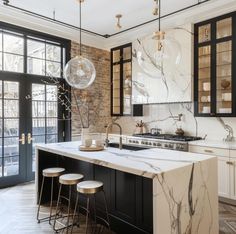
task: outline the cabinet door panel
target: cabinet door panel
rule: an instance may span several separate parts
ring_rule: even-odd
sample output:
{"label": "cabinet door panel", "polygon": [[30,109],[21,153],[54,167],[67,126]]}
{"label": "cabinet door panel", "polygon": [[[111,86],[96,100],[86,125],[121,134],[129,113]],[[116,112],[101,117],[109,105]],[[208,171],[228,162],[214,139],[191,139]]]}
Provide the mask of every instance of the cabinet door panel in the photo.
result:
{"label": "cabinet door panel", "polygon": [[112,196],[114,200],[113,201],[113,207],[112,207],[115,214],[117,216],[121,218],[125,218],[127,220],[132,223],[135,223],[135,218],[136,214],[135,213],[136,193],[135,182],[136,179],[134,175],[126,173],[119,171],[113,171],[113,179],[112,177],[113,187],[112,191],[113,195]]}
{"label": "cabinet door panel", "polygon": [[218,157],[218,192],[219,196],[229,198],[230,196],[230,165],[226,162],[229,162],[229,159],[227,158],[222,157]]}

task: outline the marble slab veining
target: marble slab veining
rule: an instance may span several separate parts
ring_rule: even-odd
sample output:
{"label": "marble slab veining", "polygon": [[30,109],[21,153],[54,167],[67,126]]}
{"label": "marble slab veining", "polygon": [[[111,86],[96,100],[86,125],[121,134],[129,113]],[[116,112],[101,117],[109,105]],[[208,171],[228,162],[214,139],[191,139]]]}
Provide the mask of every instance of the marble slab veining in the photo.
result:
{"label": "marble slab veining", "polygon": [[152,179],[153,183],[153,234],[215,234],[219,233],[218,215],[218,199],[217,176],[217,158],[212,156],[198,154],[185,152],[167,150],[154,148],[140,151],[121,150],[113,148],[109,148],[100,152],[82,152],[78,150],[79,142],[66,142],[68,143],[44,144],[36,146],[36,185],[38,175],[37,162],[39,157],[38,150],[41,150],[103,166],[146,177]]}

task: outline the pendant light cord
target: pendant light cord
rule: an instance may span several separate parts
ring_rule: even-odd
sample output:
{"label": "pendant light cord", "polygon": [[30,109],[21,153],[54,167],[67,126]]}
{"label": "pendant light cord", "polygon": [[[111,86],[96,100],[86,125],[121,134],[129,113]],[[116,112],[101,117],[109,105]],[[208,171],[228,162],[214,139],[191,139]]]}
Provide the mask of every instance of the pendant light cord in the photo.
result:
{"label": "pendant light cord", "polygon": [[81,43],[82,41],[82,30],[81,26],[82,22],[81,24],[82,15],[81,4],[82,0],[79,0],[80,12],[80,57],[82,54],[82,47]]}
{"label": "pendant light cord", "polygon": [[161,31],[161,0],[157,0],[159,1],[159,31]]}

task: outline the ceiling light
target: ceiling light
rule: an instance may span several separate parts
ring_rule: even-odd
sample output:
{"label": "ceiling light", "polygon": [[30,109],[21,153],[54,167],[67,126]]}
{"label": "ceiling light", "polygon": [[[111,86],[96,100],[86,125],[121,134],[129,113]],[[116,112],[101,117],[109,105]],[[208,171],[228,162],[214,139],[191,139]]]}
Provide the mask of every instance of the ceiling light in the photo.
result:
{"label": "ceiling light", "polygon": [[119,31],[122,27],[120,21],[122,17],[122,15],[121,14],[117,14],[115,17],[117,18],[117,22],[116,27]]}
{"label": "ceiling light", "polygon": [[159,13],[159,0],[154,0],[155,4],[152,14],[155,16],[157,16]]}
{"label": "ceiling light", "polygon": [[81,89],[85,89],[91,85],[94,81],[96,77],[96,71],[94,66],[92,62],[82,56],[82,33],[81,20],[82,16],[81,11],[81,3],[85,1],[83,0],[75,0],[79,2],[80,16],[80,38],[79,42],[80,50],[80,54],[77,56],[71,59],[66,65],[64,69],[64,75],[66,80],[71,87]]}
{"label": "ceiling light", "polygon": [[162,78],[166,75],[173,73],[177,66],[180,62],[181,56],[181,48],[178,42],[173,38],[166,38],[165,32],[161,30],[161,0],[156,0],[159,7],[159,24],[158,31],[154,32],[153,35],[149,36],[145,38],[141,41],[140,40],[136,55],[138,63],[140,67],[149,77],[158,78]]}

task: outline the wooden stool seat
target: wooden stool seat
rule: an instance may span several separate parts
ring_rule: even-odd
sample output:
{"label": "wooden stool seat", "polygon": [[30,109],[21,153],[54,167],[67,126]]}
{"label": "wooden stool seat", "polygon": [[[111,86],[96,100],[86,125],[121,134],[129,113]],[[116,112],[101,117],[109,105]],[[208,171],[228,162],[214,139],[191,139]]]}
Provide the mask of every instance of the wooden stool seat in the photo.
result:
{"label": "wooden stool seat", "polygon": [[59,178],[59,182],[64,185],[75,185],[81,181],[82,181],[84,176],[81,174],[63,174],[65,175],[61,175]]}
{"label": "wooden stool seat", "polygon": [[103,190],[103,183],[99,181],[84,181],[77,184],[77,190],[79,193],[88,194],[94,194]]}
{"label": "wooden stool seat", "polygon": [[42,172],[44,177],[58,177],[66,170],[63,168],[59,168],[60,167],[56,168],[48,168],[43,170],[43,172]]}

